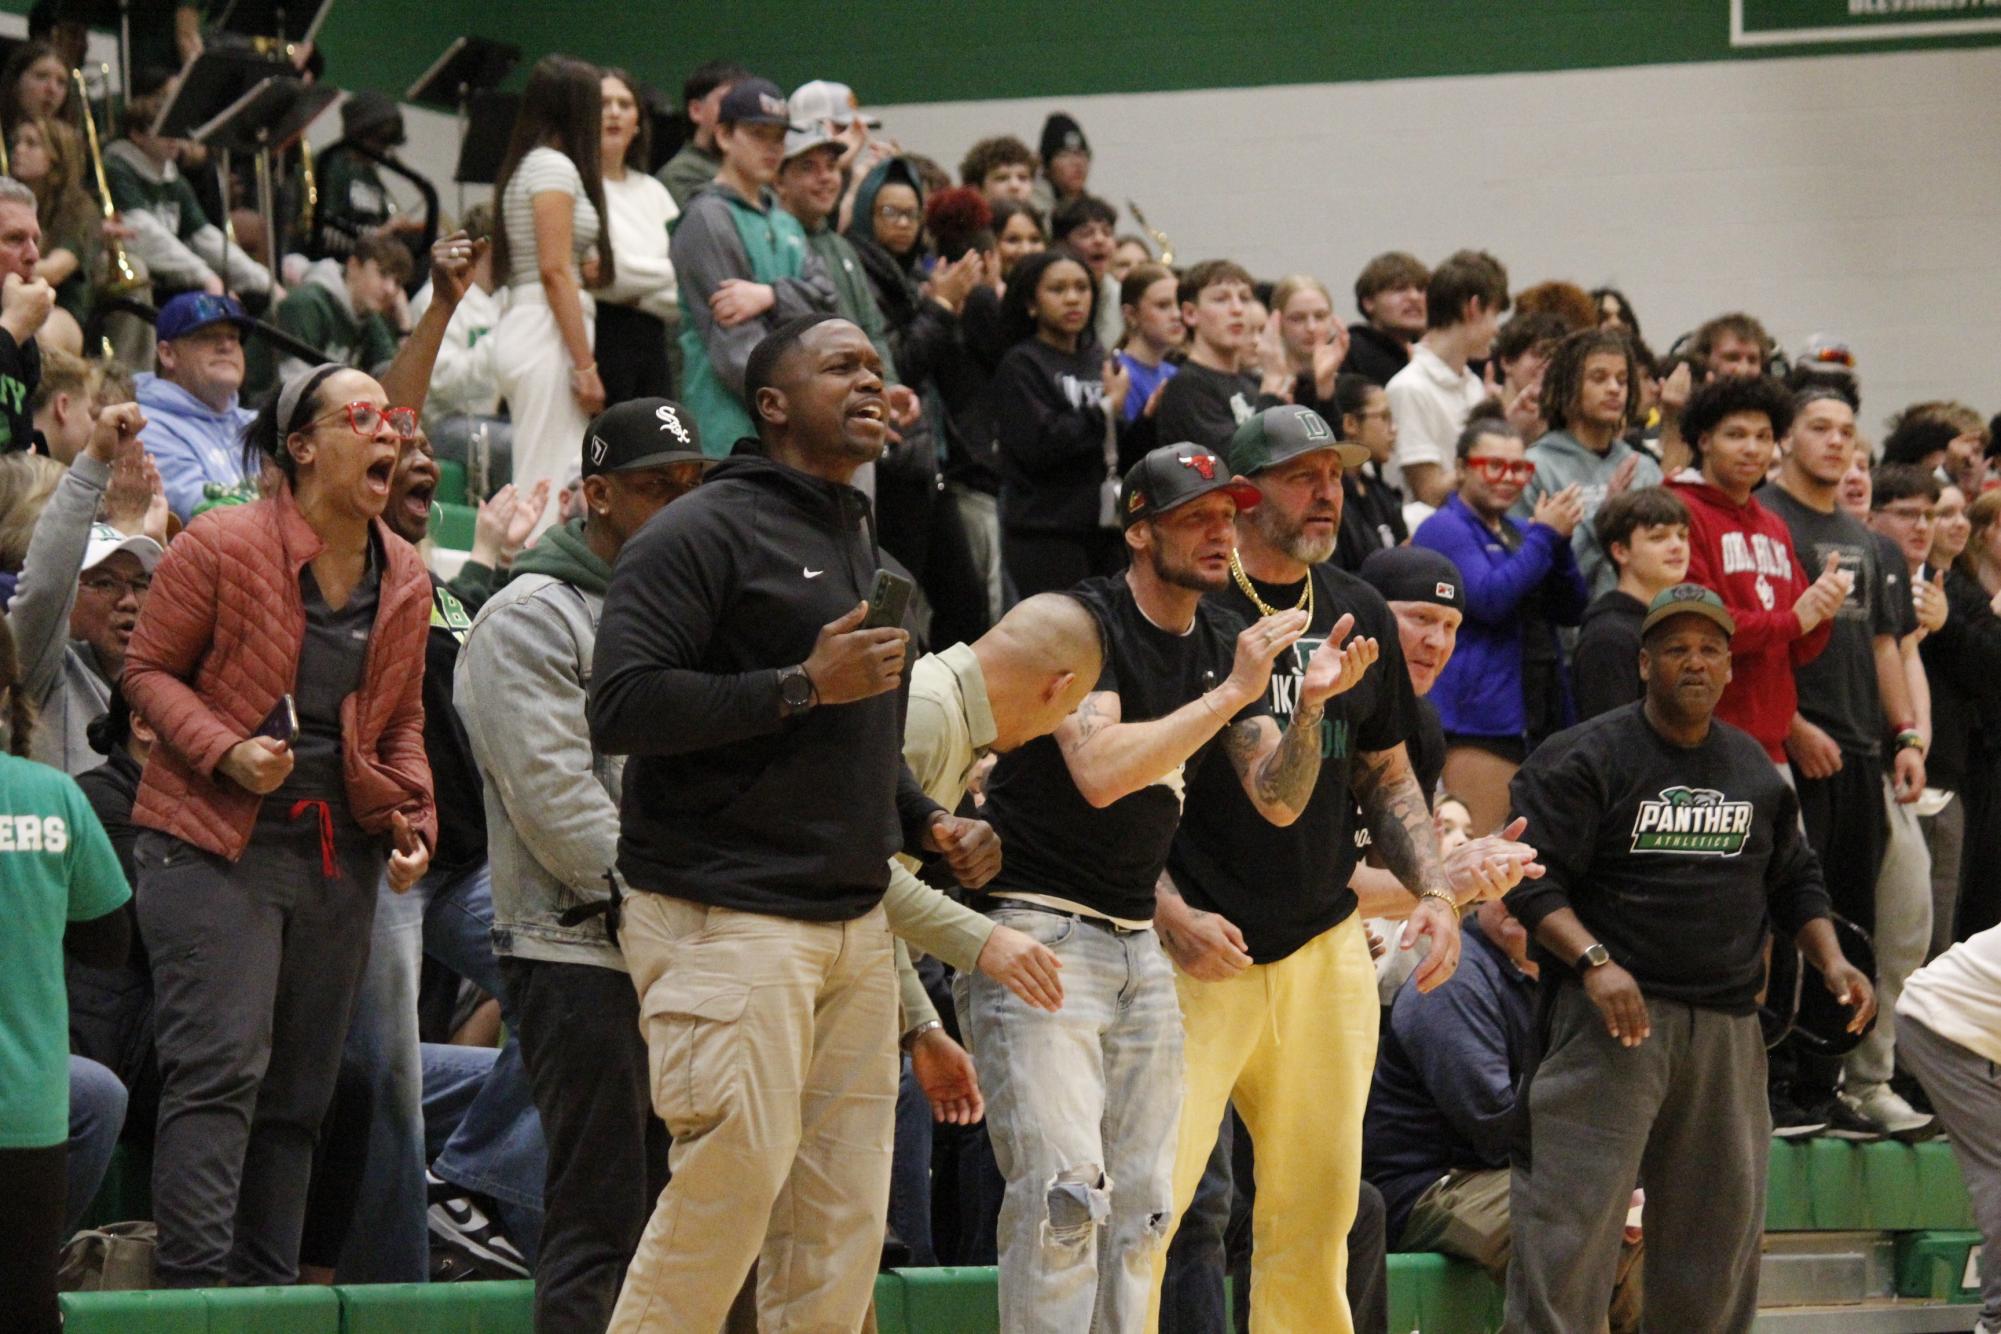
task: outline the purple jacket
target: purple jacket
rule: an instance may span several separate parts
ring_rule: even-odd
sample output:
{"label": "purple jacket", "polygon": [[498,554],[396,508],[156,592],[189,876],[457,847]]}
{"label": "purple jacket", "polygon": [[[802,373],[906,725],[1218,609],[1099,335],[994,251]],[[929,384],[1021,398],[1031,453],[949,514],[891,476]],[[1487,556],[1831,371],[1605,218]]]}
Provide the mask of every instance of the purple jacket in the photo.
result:
{"label": "purple jacket", "polygon": [[1510,553],[1456,493],[1412,535],[1413,544],[1439,552],[1452,560],[1462,573],[1468,605],[1453,656],[1431,693],[1446,732],[1491,737],[1518,737],[1527,731],[1527,712],[1523,696],[1523,613],[1538,596],[1541,615],[1560,625],[1578,625],[1588,600],[1588,590],[1568,540],[1547,525],[1502,518],[1523,537],[1518,549]]}

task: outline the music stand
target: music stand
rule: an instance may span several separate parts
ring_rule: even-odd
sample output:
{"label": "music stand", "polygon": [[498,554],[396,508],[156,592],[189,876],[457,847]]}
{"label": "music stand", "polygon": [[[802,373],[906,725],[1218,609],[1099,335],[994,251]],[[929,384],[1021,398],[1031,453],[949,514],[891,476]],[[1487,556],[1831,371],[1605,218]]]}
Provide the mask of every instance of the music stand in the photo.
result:
{"label": "music stand", "polygon": [[[265,75],[218,107],[219,93],[240,83],[242,68],[199,80],[193,76],[211,57],[206,53],[197,60],[156,123],[153,133],[200,142],[217,152],[217,167],[226,188],[234,153],[256,154],[258,205],[274,267],[283,243],[277,232],[272,191],[271,154],[298,139],[304,131],[338,96],[340,91],[325,84],[308,85],[290,73],[270,74],[271,62],[259,60]],[[225,227],[224,280],[227,286],[229,229]]]}
{"label": "music stand", "polygon": [[134,20],[171,29],[179,0],[57,0],[54,11],[54,21],[61,23],[77,23],[89,28],[114,30],[118,35],[121,87],[127,100],[131,97],[133,71],[131,67],[131,33]]}
{"label": "music stand", "polygon": [[470,100],[467,132],[462,144],[454,178],[460,184],[495,184],[517,116],[521,99],[519,94],[493,91],[475,94]]}
{"label": "music stand", "polygon": [[332,0],[228,0],[211,27],[255,38],[275,38],[286,44],[305,44],[315,40],[330,11]]}
{"label": "music stand", "polygon": [[[523,56],[520,46],[468,34],[455,38],[434,63],[405,91],[405,101],[455,113],[462,160],[468,131],[470,102],[476,95],[493,90],[517,66]],[[464,177],[460,178],[457,202],[458,213],[464,214]]]}

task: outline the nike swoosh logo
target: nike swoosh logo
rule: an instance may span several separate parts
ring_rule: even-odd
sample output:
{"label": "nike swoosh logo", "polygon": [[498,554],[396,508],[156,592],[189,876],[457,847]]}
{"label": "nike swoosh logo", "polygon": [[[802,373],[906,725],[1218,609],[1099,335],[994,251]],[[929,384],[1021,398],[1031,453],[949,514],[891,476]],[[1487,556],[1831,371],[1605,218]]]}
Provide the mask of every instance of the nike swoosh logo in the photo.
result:
{"label": "nike swoosh logo", "polygon": [[802,572],[805,578],[809,579],[814,579],[820,577],[824,572],[802,567]]}

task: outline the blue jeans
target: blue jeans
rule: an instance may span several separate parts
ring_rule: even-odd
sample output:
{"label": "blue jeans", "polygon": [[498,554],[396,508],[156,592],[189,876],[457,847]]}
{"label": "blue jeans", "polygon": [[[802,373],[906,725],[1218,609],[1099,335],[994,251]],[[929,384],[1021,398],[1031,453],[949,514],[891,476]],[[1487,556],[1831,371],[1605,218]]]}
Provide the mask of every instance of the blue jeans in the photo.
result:
{"label": "blue jeans", "polygon": [[1064,1005],[1055,1015],[1031,1008],[982,975],[960,976],[955,983],[962,1026],[987,1098],[989,1130],[1006,1189],[998,1225],[1000,1326],[1012,1334],[1138,1331],[1146,1324],[1155,1258],[1172,1221],[1172,1173],[1182,1089],[1182,1027],[1172,970],[1152,931],[1120,932],[1101,924],[1030,908],[1000,908],[992,917],[1026,933],[1055,952],[1063,963]]}
{"label": "blue jeans", "polygon": [[94,1061],[73,1055],[69,1059],[70,1102],[67,1165],[67,1201],[63,1232],[64,1240],[74,1233],[101,1186],[123,1127],[127,1108],[127,1089],[109,1069]]}
{"label": "blue jeans", "polygon": [[932,1236],[932,1181],[933,1120],[930,1105],[911,1069],[909,1058],[903,1057],[896,1112],[889,1212],[889,1227],[909,1251],[908,1264],[913,1267],[931,1267],[938,1264]]}
{"label": "blue jeans", "polygon": [[502,1229],[531,1261],[541,1223],[541,1191],[547,1163],[541,1132],[516,1043],[509,1037],[471,1104],[434,1158],[427,1154],[424,1108],[425,1080],[418,1033],[417,996],[422,957],[427,953],[499,1000],[510,1033],[517,1027],[489,939],[493,915],[487,865],[453,875],[437,871],[401,896],[380,885],[368,964],[347,1039],[349,1059],[372,1073],[374,1099],[368,1156],[355,1210],[361,1225],[350,1232],[337,1272],[340,1282],[424,1282],[428,1276],[429,1241],[425,1171],[497,1202]]}

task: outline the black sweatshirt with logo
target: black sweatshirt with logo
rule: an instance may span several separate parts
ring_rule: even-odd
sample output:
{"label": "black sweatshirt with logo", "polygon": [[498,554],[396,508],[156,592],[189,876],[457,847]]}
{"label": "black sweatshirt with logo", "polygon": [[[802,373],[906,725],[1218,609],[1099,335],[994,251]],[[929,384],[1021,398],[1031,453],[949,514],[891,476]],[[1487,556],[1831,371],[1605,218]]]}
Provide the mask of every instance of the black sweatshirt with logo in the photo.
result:
{"label": "black sweatshirt with logo", "polygon": [[626,545],[615,564],[596,641],[589,709],[593,737],[604,753],[625,755],[618,870],[632,887],[733,909],[805,920],[846,921],[869,911],[883,897],[891,855],[917,845],[935,806],[901,761],[902,723],[909,676],[897,691],[846,704],[824,704],[791,719],[782,717],[779,672],[808,658],[821,629],[867,599],[878,564],[866,496],[760,456],[733,456],[715,467],[699,489],[658,513]]}
{"label": "black sweatshirt with logo", "polygon": [[[1677,1000],[1738,1015],[1751,1013],[1763,978],[1763,941],[1768,920],[1784,940],[1830,910],[1819,864],[1800,830],[1797,799],[1757,741],[1729,724],[1714,720],[1704,741],[1686,749],[1667,740],[1645,719],[1643,702],[1621,707],[1557,734],[1536,750],[1511,783],[1513,811],[1529,821],[1523,838],[1537,847],[1546,875],[1523,882],[1506,897],[1510,910],[1532,932],[1551,912],[1569,906],[1648,998]],[[1537,957],[1563,977],[1569,970],[1537,945]]]}

